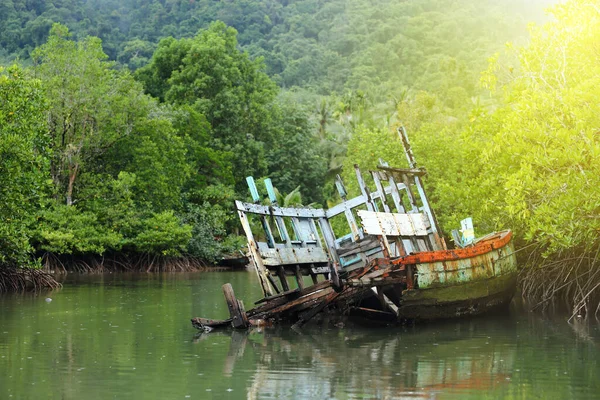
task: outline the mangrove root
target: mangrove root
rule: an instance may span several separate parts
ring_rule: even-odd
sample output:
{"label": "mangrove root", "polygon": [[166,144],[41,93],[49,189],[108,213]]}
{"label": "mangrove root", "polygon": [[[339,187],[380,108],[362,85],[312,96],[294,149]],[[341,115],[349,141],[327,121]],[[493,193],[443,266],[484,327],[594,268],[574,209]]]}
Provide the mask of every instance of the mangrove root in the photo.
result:
{"label": "mangrove root", "polygon": [[52,275],[42,270],[27,268],[0,268],[0,293],[9,292],[20,292],[31,291],[38,292],[44,290],[52,290],[60,288],[61,284],[55,280]]}

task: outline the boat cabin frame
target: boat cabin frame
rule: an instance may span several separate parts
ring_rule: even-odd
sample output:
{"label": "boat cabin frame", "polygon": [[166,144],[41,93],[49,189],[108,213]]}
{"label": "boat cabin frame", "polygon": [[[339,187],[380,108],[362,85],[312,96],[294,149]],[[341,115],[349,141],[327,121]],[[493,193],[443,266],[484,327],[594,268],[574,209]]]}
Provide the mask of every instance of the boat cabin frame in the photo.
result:
{"label": "boat cabin frame", "polygon": [[[261,199],[253,177],[248,177],[247,181],[253,202],[236,201],[235,205],[248,242],[248,249],[251,262],[257,273],[265,298],[290,291],[288,276],[295,277],[298,290],[304,289],[304,276],[310,276],[316,285],[319,275],[323,275],[335,283],[343,273],[363,267],[374,259],[399,257],[417,252],[443,250],[447,248],[426,195],[421,179],[426,173],[425,169],[417,167],[405,130],[402,128],[398,130],[410,168],[393,168],[381,159],[377,169],[367,173],[372,182],[371,188],[367,185],[358,165],[353,166],[361,195],[348,199],[343,181],[338,175],[335,183],[343,202],[329,209],[282,207],[278,204],[271,180],[267,178],[264,182],[270,204],[260,204]],[[337,237],[332,224],[332,218],[344,215],[349,233]],[[255,234],[257,224],[260,232]],[[360,226],[356,219],[362,220]]]}

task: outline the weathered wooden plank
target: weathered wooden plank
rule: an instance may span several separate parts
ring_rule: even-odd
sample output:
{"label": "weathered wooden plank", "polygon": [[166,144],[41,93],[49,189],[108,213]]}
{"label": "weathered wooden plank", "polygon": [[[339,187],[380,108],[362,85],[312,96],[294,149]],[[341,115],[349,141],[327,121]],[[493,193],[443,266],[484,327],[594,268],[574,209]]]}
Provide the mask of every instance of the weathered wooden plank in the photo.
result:
{"label": "weathered wooden plank", "polygon": [[261,313],[260,315],[268,318],[273,317],[280,316],[284,313],[290,311],[291,309],[302,308],[302,305],[308,306],[310,302],[317,300],[326,296],[335,291],[329,286],[323,289],[317,291],[313,293],[309,294],[288,302],[282,305]]}
{"label": "weathered wooden plank", "polygon": [[[287,247],[292,247],[291,239],[287,231],[284,220],[281,216],[275,216],[276,225],[279,235],[283,242],[285,242]],[[276,196],[272,182],[270,178],[266,178],[264,181],[265,186],[267,190],[268,196],[272,205],[277,207],[277,200]]]}
{"label": "weathered wooden plank", "polygon": [[260,197],[253,177],[251,176],[247,176],[249,177],[246,177],[247,184],[249,188],[251,195],[252,198],[254,202],[258,202],[260,201]]}
{"label": "weathered wooden plank", "polygon": [[427,173],[425,169],[423,168],[411,168],[407,169],[403,168],[398,168],[381,165],[378,168],[385,171],[398,174],[399,175],[406,175],[410,177],[416,177],[425,176]]}
{"label": "weathered wooden plank", "polygon": [[330,267],[329,265],[325,266],[316,266],[316,265],[311,267],[311,272],[314,274],[326,274],[330,272]]}
{"label": "weathered wooden plank", "polygon": [[376,207],[374,203],[371,198],[369,189],[365,183],[361,172],[358,163],[354,165],[355,172],[361,193],[365,201],[366,206],[368,211],[377,211]]}
{"label": "weathered wooden plank", "polygon": [[298,239],[303,242],[303,246],[307,246],[310,242],[316,244],[317,238],[315,234],[313,233],[311,223],[312,219],[306,218],[295,218],[295,222],[297,231]]}
{"label": "weathered wooden plank", "polygon": [[303,315],[292,327],[296,329],[301,327],[330,304],[338,297],[339,297],[340,293],[336,292],[332,292],[323,300],[319,304],[315,306]]}
{"label": "weathered wooden plank", "polygon": [[[338,204],[329,209],[325,211],[326,217],[329,219],[342,213],[343,213],[346,208],[352,209],[357,207],[366,203],[365,198],[361,195]],[[386,186],[384,189],[385,193],[389,195],[391,194],[393,198],[400,199],[399,190],[404,190],[405,188],[404,184],[400,183],[390,182],[390,186]],[[373,192],[370,197],[374,200],[380,198],[379,193]],[[395,187],[395,190],[392,188]]]}
{"label": "weathered wooden plank", "polygon": [[345,246],[337,249],[337,253],[339,257],[348,257],[348,256],[360,253],[364,253],[375,248],[380,247],[380,243],[375,237],[369,236],[364,239],[360,241],[353,243],[349,246]]}
{"label": "weathered wooden plank", "polygon": [[365,199],[361,196],[353,198],[336,205],[333,207],[325,211],[326,216],[329,220],[333,217],[341,214],[345,212],[346,208],[352,209],[361,205],[365,203]]}
{"label": "weathered wooden plank", "polygon": [[[269,302],[270,303],[276,300],[282,299],[282,298],[286,301],[300,297],[310,293],[330,286],[332,284],[328,281],[324,281],[309,287],[302,290],[295,289],[288,292],[281,293],[273,296],[264,298],[255,302],[257,304]],[[258,307],[248,311],[248,314],[253,313],[256,311],[261,311]]]}
{"label": "weathered wooden plank", "polygon": [[421,213],[410,214],[371,212],[359,209],[358,214],[362,221],[362,225],[365,232],[372,235],[399,236],[427,236],[427,230],[429,223],[427,216]]}
{"label": "weathered wooden plank", "polygon": [[381,286],[377,286],[372,288],[377,294],[378,298],[382,301],[386,308],[397,315],[398,315],[398,308],[388,297],[384,292],[382,287]]}
{"label": "weathered wooden plank", "polygon": [[245,233],[246,234],[250,256],[265,296],[273,296],[274,288],[270,283],[268,270],[264,266],[261,255],[259,253],[258,246],[255,240],[248,220],[244,212],[238,210],[239,217]]}
{"label": "weathered wooden plank", "polygon": [[[358,165],[355,164],[354,166],[357,179],[362,195],[366,198],[367,202],[367,210],[373,212],[378,211],[375,203],[372,199],[369,190],[364,181]],[[378,237],[384,257],[388,258],[391,253],[391,248],[386,235],[379,235]],[[367,260],[365,255],[361,253],[361,257],[365,263]],[[359,210],[358,212],[363,211]],[[385,195],[383,198],[385,199]]]}
{"label": "weathered wooden plank", "polygon": [[335,243],[335,236],[332,228],[329,222],[326,218],[320,218],[318,221],[325,243],[329,256],[334,266],[335,267],[339,267],[339,258],[336,250]]}
{"label": "weathered wooden plank", "polygon": [[276,196],[272,182],[270,178],[265,178],[264,180],[265,188],[266,188],[269,199],[272,204],[276,204],[277,200]]}
{"label": "weathered wooden plank", "polygon": [[269,273],[268,275],[268,279],[277,294],[281,293],[277,286],[273,278]]}
{"label": "weathered wooden plank", "polygon": [[273,267],[281,265],[291,265],[317,263],[328,263],[329,259],[327,254],[321,247],[306,247],[304,248],[287,248],[261,249],[259,252],[265,266]]}
{"label": "weathered wooden plank", "polygon": [[[265,297],[259,300],[255,301],[254,305],[258,305],[263,303],[270,302],[283,298],[287,298],[288,300],[291,298],[296,298],[300,296],[301,290],[299,289],[294,289],[288,291],[279,293],[275,295],[269,297]],[[251,311],[246,312],[249,314]]]}
{"label": "weathered wooden plank", "polygon": [[397,284],[405,283],[407,278],[401,277],[387,277],[381,277],[369,279],[365,278],[350,279],[345,281],[345,284],[350,287],[369,287],[381,285],[386,286]]}
{"label": "weathered wooden plank", "polygon": [[313,283],[313,285],[317,285],[318,283],[318,276],[314,271],[314,267],[315,266],[311,267],[311,274],[310,272],[311,279]]}
{"label": "weathered wooden plank", "polygon": [[236,200],[235,202],[237,211],[240,211],[267,216],[297,217],[312,218],[316,218],[325,217],[325,210],[321,209],[303,208],[282,207],[276,206],[267,206],[256,204],[243,202]]}
{"label": "weathered wooden plank", "polygon": [[412,208],[411,212],[417,213],[420,211],[419,210],[417,202],[411,187],[411,182],[410,184],[409,176],[405,174],[404,173],[401,177],[403,182],[405,186],[406,187],[405,192],[407,195],[407,197]]}
{"label": "weathered wooden plank", "polygon": [[[395,206],[398,213],[405,213],[406,211],[402,203],[402,200],[400,192],[400,184],[396,183],[394,178],[390,175],[388,178],[389,186],[393,201]],[[406,190],[406,186],[402,183],[403,190]]]}
{"label": "weathered wooden plank", "polygon": [[[323,247],[318,231],[316,226],[315,219],[309,219],[310,228],[312,235],[311,239],[314,238],[315,243],[313,244],[319,247]],[[309,244],[311,243],[306,243]]]}

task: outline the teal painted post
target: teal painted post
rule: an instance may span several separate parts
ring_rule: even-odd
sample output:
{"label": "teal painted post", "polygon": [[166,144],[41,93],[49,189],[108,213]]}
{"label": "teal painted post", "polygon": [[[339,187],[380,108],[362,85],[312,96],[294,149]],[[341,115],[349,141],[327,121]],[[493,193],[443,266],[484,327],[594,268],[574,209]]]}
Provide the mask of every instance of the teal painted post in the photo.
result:
{"label": "teal painted post", "polygon": [[[287,247],[291,247],[291,240],[287,231],[285,224],[285,222],[281,216],[275,217],[276,226],[280,236],[281,240],[286,243]],[[272,182],[270,178],[265,178],[264,182],[268,195],[269,199],[273,206],[278,206],[275,191]]]}
{"label": "teal painted post", "polygon": [[[266,218],[261,216],[261,222],[266,235],[267,243],[270,248],[275,248],[275,241],[270,227]],[[254,204],[260,202],[260,197],[253,177],[249,175],[246,179]]]}
{"label": "teal painted post", "polygon": [[267,178],[263,180],[268,194],[269,200],[270,198],[271,203],[277,203],[277,200],[272,182],[270,178]]}
{"label": "teal painted post", "polygon": [[260,197],[253,177],[249,176],[245,178],[248,185],[253,201],[254,202],[256,203],[260,201]]}

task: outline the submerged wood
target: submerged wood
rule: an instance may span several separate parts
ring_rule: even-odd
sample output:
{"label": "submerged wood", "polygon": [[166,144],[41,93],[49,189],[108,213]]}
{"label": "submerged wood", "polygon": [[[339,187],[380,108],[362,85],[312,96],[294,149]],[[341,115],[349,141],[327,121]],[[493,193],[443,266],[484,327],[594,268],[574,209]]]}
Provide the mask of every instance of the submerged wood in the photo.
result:
{"label": "submerged wood", "polygon": [[[516,259],[510,230],[489,234],[462,248],[448,249],[426,195],[421,179],[425,174],[425,169],[417,167],[405,132],[402,128],[399,133],[409,165],[409,169],[389,167],[383,160],[378,171],[371,171],[366,175],[373,178],[374,186],[368,187],[358,166],[355,170],[361,195],[350,200],[340,178],[335,182],[343,202],[327,210],[307,208],[278,207],[271,194],[271,206],[236,201],[236,205],[248,242],[251,263],[257,274],[265,297],[255,302],[257,306],[244,313],[230,286],[225,293],[230,313],[230,319],[216,322],[199,318],[193,320],[194,326],[204,330],[227,326],[245,328],[266,321],[289,321],[297,329],[322,313],[333,313],[360,317],[387,323],[395,323],[407,320],[449,318],[479,314],[508,304],[516,286]],[[336,237],[329,220],[336,216],[345,217],[348,224],[347,234]],[[261,222],[264,232],[254,234],[250,220],[252,216]],[[254,180],[250,176],[248,180],[254,201],[259,201]],[[314,285],[305,286],[303,276],[311,276]],[[288,277],[296,281],[297,288],[291,287]],[[259,237],[266,237],[266,242],[258,241]]]}

